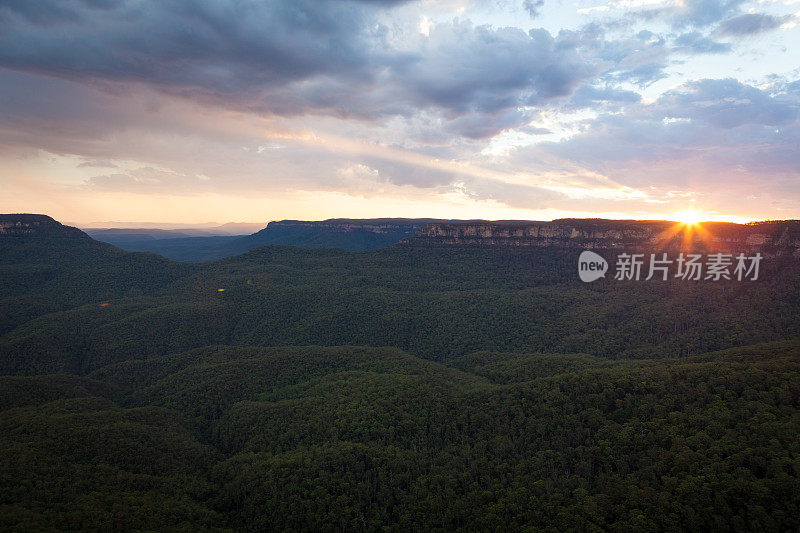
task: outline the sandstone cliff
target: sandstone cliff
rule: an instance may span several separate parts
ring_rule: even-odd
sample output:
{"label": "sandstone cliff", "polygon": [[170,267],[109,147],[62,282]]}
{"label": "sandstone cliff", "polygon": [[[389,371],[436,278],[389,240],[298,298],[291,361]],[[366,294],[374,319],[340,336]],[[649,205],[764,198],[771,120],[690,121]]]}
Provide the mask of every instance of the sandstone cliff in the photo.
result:
{"label": "sandstone cliff", "polygon": [[772,255],[782,255],[790,253],[800,257],[800,221],[773,221],[745,224],[711,222],[692,226],[666,221],[635,221],[592,219],[561,219],[550,222],[516,221],[438,222],[425,225],[415,236],[404,239],[399,244],[403,246],[437,246],[460,245],[518,247],[558,247],[590,249],[650,250],[654,249],[747,252],[760,251]]}

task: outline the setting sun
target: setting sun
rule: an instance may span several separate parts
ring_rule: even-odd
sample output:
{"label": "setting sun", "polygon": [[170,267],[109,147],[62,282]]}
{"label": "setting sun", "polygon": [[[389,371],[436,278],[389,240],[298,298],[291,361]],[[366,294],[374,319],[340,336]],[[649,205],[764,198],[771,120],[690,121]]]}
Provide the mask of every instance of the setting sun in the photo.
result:
{"label": "setting sun", "polygon": [[704,215],[695,211],[682,211],[672,216],[678,222],[689,225],[694,225],[699,223],[704,220]]}

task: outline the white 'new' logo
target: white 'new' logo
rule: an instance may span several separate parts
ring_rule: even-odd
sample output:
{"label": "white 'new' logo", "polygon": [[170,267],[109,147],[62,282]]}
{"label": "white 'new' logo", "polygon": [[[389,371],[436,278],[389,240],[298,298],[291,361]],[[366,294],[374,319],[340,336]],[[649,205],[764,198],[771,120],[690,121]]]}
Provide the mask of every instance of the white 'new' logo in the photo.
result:
{"label": "white 'new' logo", "polygon": [[579,258],[578,271],[580,279],[584,282],[592,282],[604,276],[608,269],[608,263],[603,257],[591,251],[583,251]]}

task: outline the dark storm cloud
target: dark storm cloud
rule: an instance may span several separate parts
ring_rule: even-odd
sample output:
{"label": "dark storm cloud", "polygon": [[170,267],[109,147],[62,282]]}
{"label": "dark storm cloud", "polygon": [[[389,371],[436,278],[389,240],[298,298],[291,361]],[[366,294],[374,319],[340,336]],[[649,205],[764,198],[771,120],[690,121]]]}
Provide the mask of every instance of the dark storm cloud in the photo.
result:
{"label": "dark storm cloud", "polygon": [[75,22],[80,21],[85,10],[105,10],[117,8],[122,4],[123,0],[64,0],[60,1],[46,0],[33,2],[29,0],[5,0],[0,6],[0,11],[14,12],[32,23],[46,25],[64,21]]}
{"label": "dark storm cloud", "polygon": [[[488,136],[497,130],[522,124],[526,117],[520,106],[538,106],[560,97],[569,95],[579,83],[595,74],[596,69],[580,55],[575,47],[542,29],[527,32],[514,28],[493,29],[487,26],[475,27],[467,22],[437,25],[431,32],[421,51],[410,60],[395,69],[395,82],[413,106],[446,109],[452,119],[459,119],[451,126],[458,130],[461,123],[466,135],[472,137]],[[476,122],[482,118],[486,124],[487,132],[478,132]]]}
{"label": "dark storm cloud", "polygon": [[541,29],[526,32],[516,28],[493,28],[489,26],[474,26],[468,20],[432,26],[429,36],[415,36],[407,49],[395,50],[377,76],[374,84],[360,86],[347,79],[322,76],[270,92],[269,100],[272,110],[279,109],[289,113],[316,112],[340,117],[370,119],[394,115],[409,117],[424,111],[440,114],[444,122],[443,131],[475,139],[489,137],[504,129],[524,124],[528,116],[523,106],[540,106],[570,94],[576,86],[596,73],[596,66],[571,39],[564,39]]}
{"label": "dark storm cloud", "polygon": [[133,2],[88,0],[38,2],[39,9],[33,10],[28,2],[17,1],[0,4],[0,67],[73,80],[113,91],[138,83],[174,95],[262,113],[286,115],[319,114],[371,120],[387,116],[411,116],[425,109],[442,115],[450,132],[474,138],[490,136],[502,129],[523,124],[525,117],[519,107],[541,105],[568,94],[596,72],[591,60],[579,53],[580,45],[541,29],[526,32],[519,29],[476,26],[467,21],[440,24],[432,28],[429,36],[402,34],[402,30],[377,23],[378,8],[396,5],[398,1],[335,1],[287,0],[267,2],[220,0],[199,3],[187,0],[174,0]]}
{"label": "dark storm cloud", "polygon": [[792,18],[791,16],[774,16],[761,13],[749,13],[736,16],[723,21],[719,24],[718,31],[721,35],[740,36],[752,35],[772,30],[777,28]]}
{"label": "dark storm cloud", "polygon": [[352,76],[365,75],[363,65],[370,64],[364,50],[366,41],[373,37],[364,31],[364,11],[352,3],[314,2],[299,0],[276,2],[191,2],[187,0],[166,0],[162,2],[117,2],[98,10],[92,2],[36,2],[47,17],[33,18],[25,3],[2,4],[0,15],[4,29],[0,33],[0,65],[10,68],[56,75],[69,78],[120,81],[142,81],[178,91],[201,89],[210,94],[245,94],[262,84],[281,84],[321,73],[347,73]]}

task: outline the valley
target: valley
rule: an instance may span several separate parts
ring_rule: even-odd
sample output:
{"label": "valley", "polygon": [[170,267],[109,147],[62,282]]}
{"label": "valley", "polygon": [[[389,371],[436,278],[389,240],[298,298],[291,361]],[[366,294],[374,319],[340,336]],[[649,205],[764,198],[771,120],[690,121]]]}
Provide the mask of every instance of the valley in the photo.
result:
{"label": "valley", "polygon": [[785,226],[763,241],[763,275],[757,282],[618,281],[606,278],[587,285],[577,278],[578,246],[430,243],[426,234],[383,248],[367,251],[270,245],[211,263],[179,263],[154,254],[124,252],[46,217],[3,215],[0,242],[2,332],[0,339],[1,528],[146,529],[153,523],[180,530],[351,529],[519,529],[566,530],[796,529],[800,497],[800,266]]}

